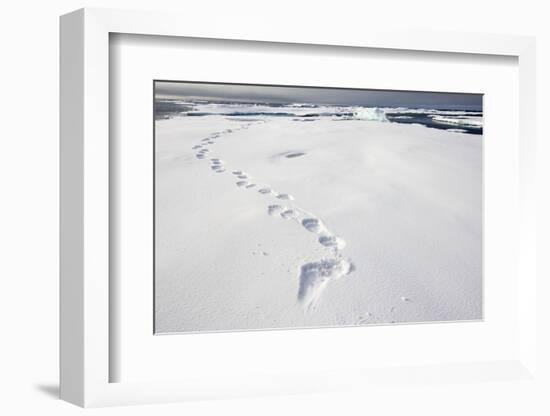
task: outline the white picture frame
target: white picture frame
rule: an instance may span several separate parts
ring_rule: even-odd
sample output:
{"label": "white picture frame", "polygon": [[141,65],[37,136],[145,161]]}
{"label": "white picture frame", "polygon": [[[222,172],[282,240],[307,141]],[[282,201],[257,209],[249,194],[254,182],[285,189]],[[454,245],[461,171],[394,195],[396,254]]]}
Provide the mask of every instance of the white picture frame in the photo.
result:
{"label": "white picture frame", "polygon": [[[317,392],[342,388],[342,379],[352,380],[355,385],[377,385],[391,380],[432,379],[438,373],[438,380],[465,380],[474,383],[485,378],[479,374],[499,374],[507,380],[523,380],[536,377],[536,271],[535,166],[535,43],[533,38],[503,35],[416,32],[360,28],[342,32],[280,30],[276,25],[250,29],[240,26],[237,31],[230,23],[208,27],[188,17],[171,14],[100,9],[83,9],[61,17],[61,311],[60,315],[61,335],[61,399],[85,407],[189,400],[195,398],[248,396],[258,394]],[[329,45],[339,47],[375,48],[454,53],[515,56],[519,63],[519,147],[517,156],[519,163],[519,184],[518,277],[518,354],[506,360],[456,364],[446,363],[417,368],[413,375],[408,369],[382,368],[370,372],[335,370],[336,377],[324,379],[313,373],[283,374],[236,381],[233,374],[221,374],[214,380],[210,378],[141,383],[111,382],[109,365],[115,359],[109,347],[111,298],[109,246],[110,232],[109,203],[110,164],[109,151],[109,37],[113,33],[271,42],[286,44]]]}

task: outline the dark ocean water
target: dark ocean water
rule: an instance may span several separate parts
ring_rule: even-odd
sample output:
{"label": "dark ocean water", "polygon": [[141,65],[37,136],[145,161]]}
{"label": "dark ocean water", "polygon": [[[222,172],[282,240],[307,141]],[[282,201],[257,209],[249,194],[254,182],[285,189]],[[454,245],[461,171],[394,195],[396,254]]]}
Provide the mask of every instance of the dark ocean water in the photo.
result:
{"label": "dark ocean water", "polygon": [[[420,124],[430,128],[445,130],[461,130],[465,133],[481,135],[483,134],[483,128],[476,127],[465,125],[456,125],[443,123],[434,121],[432,117],[429,117],[429,114],[417,113],[409,113],[403,112],[398,114],[387,113],[386,116],[390,122],[406,124]],[[470,115],[474,116],[480,114],[477,112],[464,112],[466,116]]]}

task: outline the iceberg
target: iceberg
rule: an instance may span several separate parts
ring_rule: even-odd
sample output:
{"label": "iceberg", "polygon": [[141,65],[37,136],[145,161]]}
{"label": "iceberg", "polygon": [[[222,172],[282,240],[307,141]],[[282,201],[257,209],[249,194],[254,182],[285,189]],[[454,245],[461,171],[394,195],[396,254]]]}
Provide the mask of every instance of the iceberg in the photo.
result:
{"label": "iceberg", "polygon": [[363,107],[365,108],[359,108],[354,111],[354,118],[360,120],[386,122],[390,121],[386,117],[385,112],[383,109],[376,107],[369,108]]}

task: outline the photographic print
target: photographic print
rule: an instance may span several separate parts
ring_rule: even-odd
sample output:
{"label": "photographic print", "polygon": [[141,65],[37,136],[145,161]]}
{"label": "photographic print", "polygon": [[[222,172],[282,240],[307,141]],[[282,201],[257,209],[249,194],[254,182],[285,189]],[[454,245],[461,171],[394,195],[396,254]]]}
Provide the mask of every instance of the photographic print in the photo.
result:
{"label": "photographic print", "polygon": [[475,94],[163,81],[154,81],[154,321],[156,334],[352,326],[408,323],[482,320],[483,96]]}

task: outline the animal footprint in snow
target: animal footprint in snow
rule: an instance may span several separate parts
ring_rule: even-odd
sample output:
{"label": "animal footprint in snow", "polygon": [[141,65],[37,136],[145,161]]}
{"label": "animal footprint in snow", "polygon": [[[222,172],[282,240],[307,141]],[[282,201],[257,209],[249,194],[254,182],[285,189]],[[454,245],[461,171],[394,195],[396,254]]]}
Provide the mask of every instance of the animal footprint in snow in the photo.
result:
{"label": "animal footprint in snow", "polygon": [[259,193],[264,194],[268,194],[272,193],[272,190],[269,188],[262,188],[258,190]]}
{"label": "animal footprint in snow", "polygon": [[305,218],[302,222],[303,227],[307,229],[308,231],[316,233],[319,233],[324,230],[324,227],[322,223],[319,219],[313,218]]}
{"label": "animal footprint in snow", "polygon": [[239,187],[244,187],[248,185],[248,182],[246,181],[240,181],[236,182],[236,185]]}
{"label": "animal footprint in snow", "polygon": [[296,211],[290,209],[285,211],[284,211],[280,214],[283,219],[288,219],[297,218],[298,215]]}
{"label": "animal footprint in snow", "polygon": [[323,259],[317,262],[309,263],[302,265],[299,278],[300,282],[298,297],[298,301],[300,301],[306,310],[314,309],[318,303],[322,293],[326,286],[331,281],[336,280],[352,272],[354,269],[353,263],[348,260],[341,258],[336,258],[332,259]]}
{"label": "animal footprint in snow", "polygon": [[199,145],[196,145],[191,148],[195,150],[198,149],[199,149],[203,146]]}
{"label": "animal footprint in snow", "polygon": [[287,209],[279,205],[271,205],[269,206],[268,207],[268,214],[273,216],[282,214],[282,213]]}
{"label": "animal footprint in snow", "polygon": [[255,187],[257,185],[253,183],[251,183],[247,185],[244,187],[248,189]]}
{"label": "animal footprint in snow", "polygon": [[323,235],[318,239],[319,243],[326,247],[329,247],[338,249],[342,249],[345,247],[346,243],[344,240],[338,237],[331,235]]}
{"label": "animal footprint in snow", "polygon": [[216,172],[219,173],[223,172],[226,170],[222,167],[224,166],[218,165],[215,165],[211,166],[211,169]]}
{"label": "animal footprint in snow", "polygon": [[294,200],[294,196],[293,198],[291,195],[282,193],[284,194],[278,194],[277,197],[278,199],[285,200]]}

